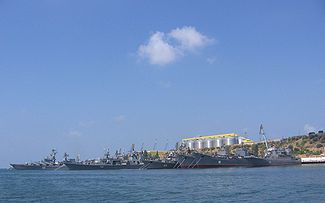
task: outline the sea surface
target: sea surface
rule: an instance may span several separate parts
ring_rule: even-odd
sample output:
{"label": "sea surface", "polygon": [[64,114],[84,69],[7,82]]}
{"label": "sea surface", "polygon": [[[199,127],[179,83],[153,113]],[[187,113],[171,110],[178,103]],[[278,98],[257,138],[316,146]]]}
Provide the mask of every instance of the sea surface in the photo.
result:
{"label": "sea surface", "polygon": [[0,170],[0,202],[275,202],[325,202],[325,165],[305,165],[301,166],[279,167],[245,168],[194,169],[134,170],[90,171],[28,171]]}

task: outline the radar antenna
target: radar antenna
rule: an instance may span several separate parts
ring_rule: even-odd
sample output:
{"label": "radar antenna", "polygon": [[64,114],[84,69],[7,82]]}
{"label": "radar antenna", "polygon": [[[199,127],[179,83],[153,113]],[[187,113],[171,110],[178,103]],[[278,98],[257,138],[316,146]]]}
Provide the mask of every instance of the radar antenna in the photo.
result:
{"label": "radar antenna", "polygon": [[52,149],[52,153],[50,155],[51,158],[54,163],[56,162],[56,156],[57,152],[56,149]]}
{"label": "radar antenna", "polygon": [[64,156],[64,161],[68,161],[69,156],[70,155],[65,152],[63,158]]}
{"label": "radar antenna", "polygon": [[266,137],[264,129],[262,124],[261,123],[260,128],[259,135],[263,137],[265,144],[267,150],[269,148],[268,145],[267,137]]}
{"label": "radar antenna", "polygon": [[110,153],[109,148],[107,148],[105,153],[104,154],[104,158],[109,159],[110,157]]}

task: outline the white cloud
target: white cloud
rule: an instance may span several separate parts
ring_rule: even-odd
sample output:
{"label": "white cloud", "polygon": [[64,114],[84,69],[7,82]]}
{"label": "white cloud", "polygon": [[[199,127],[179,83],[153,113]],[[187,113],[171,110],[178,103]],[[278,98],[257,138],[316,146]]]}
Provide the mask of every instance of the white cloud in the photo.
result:
{"label": "white cloud", "polygon": [[202,34],[195,29],[195,27],[187,26],[183,26],[185,27],[173,29],[169,34],[169,35],[180,43],[180,47],[183,49],[188,50],[193,50],[197,48],[203,47],[208,44],[212,42],[213,40]]}
{"label": "white cloud", "polygon": [[140,46],[138,52],[139,56],[143,58],[147,58],[149,60],[150,64],[157,65],[165,65],[173,62],[176,60],[178,53],[175,47],[174,47],[167,42],[164,38],[165,34],[160,32],[155,32],[150,38],[148,44]]}
{"label": "white cloud", "polygon": [[172,86],[172,82],[170,81],[161,81],[157,84],[161,87],[164,88],[171,88]]}
{"label": "white cloud", "polygon": [[126,116],[124,115],[119,115],[117,116],[116,116],[112,119],[117,123],[122,123],[126,120]]}
{"label": "white cloud", "polygon": [[76,130],[72,130],[67,133],[67,137],[72,138],[78,138],[82,136],[82,133]]}
{"label": "white cloud", "polygon": [[305,133],[314,132],[316,132],[316,128],[313,126],[309,124],[305,124],[304,129]]}
{"label": "white cloud", "polygon": [[139,46],[138,51],[138,55],[140,58],[148,60],[150,64],[163,66],[175,62],[179,57],[186,55],[190,51],[196,51],[200,48],[204,47],[214,41],[213,39],[208,37],[197,31],[195,27],[188,26],[184,26],[184,27],[171,30],[168,34],[161,32],[156,32],[150,36],[150,38],[147,43]]}
{"label": "white cloud", "polygon": [[207,63],[209,63],[211,65],[215,63],[216,62],[216,58],[214,57],[209,57],[206,59]]}
{"label": "white cloud", "polygon": [[95,123],[95,121],[90,120],[88,121],[80,121],[78,124],[79,127],[84,128],[88,128],[92,127]]}

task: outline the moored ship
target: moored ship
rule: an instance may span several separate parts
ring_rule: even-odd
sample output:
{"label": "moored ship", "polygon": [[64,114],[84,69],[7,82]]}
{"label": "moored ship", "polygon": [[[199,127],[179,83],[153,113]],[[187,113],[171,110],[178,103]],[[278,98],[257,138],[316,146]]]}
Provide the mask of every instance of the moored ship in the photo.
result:
{"label": "moored ship", "polygon": [[173,169],[175,166],[177,162],[175,161],[158,160],[144,160],[143,163],[144,163],[143,167],[140,168],[142,169]]}
{"label": "moored ship", "polygon": [[[65,167],[64,162],[59,162],[56,160],[56,156],[57,152],[55,149],[52,149],[52,151],[49,156],[38,162],[33,162],[22,164],[10,164],[14,169],[19,170],[51,170],[64,169]],[[65,152],[65,162],[68,162],[72,160],[68,160],[68,156]]]}
{"label": "moored ship", "polygon": [[142,169],[171,169],[175,168],[175,166],[177,162],[175,158],[175,152],[173,151],[171,151],[167,157],[154,159],[143,159],[142,162],[144,163],[143,167],[140,168]]}
{"label": "moored ship", "polygon": [[298,158],[294,158],[296,157],[292,156],[291,150],[287,148],[281,148],[271,147],[267,149],[265,157],[265,160],[267,160],[270,166],[282,166],[293,165],[297,165],[301,164],[301,160]]}
{"label": "moored ship", "polygon": [[128,163],[118,163],[114,164],[106,163],[87,163],[81,162],[83,163],[65,163],[69,170],[105,170],[124,169],[140,169],[143,164],[138,163],[134,164]]}
{"label": "moored ship", "polygon": [[139,154],[133,150],[132,151],[132,152],[126,155],[122,155],[121,152],[116,152],[116,156],[115,157],[111,157],[108,149],[107,151],[104,155],[104,157],[98,160],[86,160],[81,162],[65,163],[65,164],[69,170],[106,170],[127,169],[137,169],[141,168],[144,164],[140,160]]}
{"label": "moored ship", "polygon": [[178,155],[178,160],[175,168],[209,168],[232,167],[254,167],[267,166],[268,162],[264,159],[249,155],[248,151],[244,148],[240,148],[236,150],[236,155],[229,155],[225,150],[221,150],[218,154],[214,155],[209,155],[196,152],[192,152],[186,155]]}
{"label": "moored ship", "polygon": [[274,146],[269,147],[268,141],[265,134],[263,126],[261,124],[259,133],[264,139],[266,150],[264,159],[268,161],[269,166],[280,166],[297,165],[301,164],[301,159],[294,157],[292,153],[291,149],[287,148],[278,148]]}

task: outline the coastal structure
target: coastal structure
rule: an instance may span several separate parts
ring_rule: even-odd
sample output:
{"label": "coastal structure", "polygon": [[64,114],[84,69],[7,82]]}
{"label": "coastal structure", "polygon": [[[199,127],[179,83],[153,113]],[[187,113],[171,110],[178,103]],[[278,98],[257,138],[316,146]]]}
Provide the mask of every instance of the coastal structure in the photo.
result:
{"label": "coastal structure", "polygon": [[229,133],[227,134],[217,134],[204,136],[200,136],[189,138],[182,139],[181,143],[177,145],[179,146],[183,146],[191,150],[209,149],[216,148],[224,146],[228,146],[236,144],[254,144],[254,141],[235,133]]}
{"label": "coastal structure", "polygon": [[320,155],[322,156],[305,157],[302,157],[301,159],[301,163],[304,164],[312,164],[325,163],[325,155]]}

